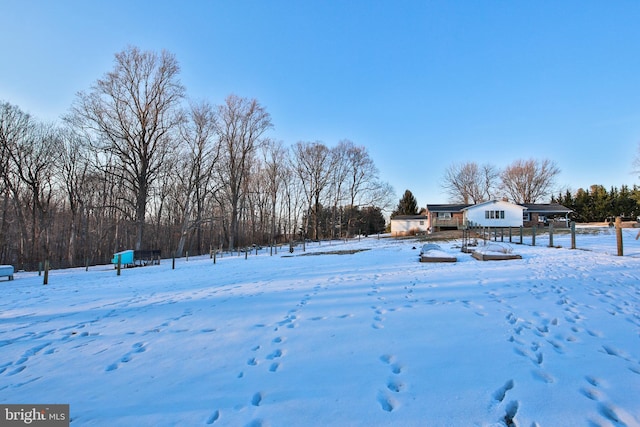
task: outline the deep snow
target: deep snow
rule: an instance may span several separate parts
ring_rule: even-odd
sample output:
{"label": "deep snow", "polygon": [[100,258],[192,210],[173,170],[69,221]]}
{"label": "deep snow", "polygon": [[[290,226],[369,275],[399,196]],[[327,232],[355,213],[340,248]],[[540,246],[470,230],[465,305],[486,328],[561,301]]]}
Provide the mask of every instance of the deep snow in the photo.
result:
{"label": "deep snow", "polygon": [[0,281],[0,403],[70,403],[72,425],[111,426],[383,426],[635,426],[640,425],[640,241],[635,240],[637,230],[624,230],[625,257],[616,256],[615,233],[609,228],[578,235],[578,250],[569,250],[569,235],[556,235],[551,249],[545,235],[537,236],[537,246],[511,245],[522,260],[480,262],[459,251],[460,241],[439,243],[443,250],[459,258],[457,263],[418,263],[421,242],[377,237],[308,245],[307,254],[363,249],[356,253],[303,256],[299,246],[292,255],[282,250],[276,255],[225,256],[214,263],[208,256],[177,260],[175,271],[167,259],[159,266],[125,269],[119,277],[111,265],[51,272],[47,287],[36,273],[17,273],[14,281]]}

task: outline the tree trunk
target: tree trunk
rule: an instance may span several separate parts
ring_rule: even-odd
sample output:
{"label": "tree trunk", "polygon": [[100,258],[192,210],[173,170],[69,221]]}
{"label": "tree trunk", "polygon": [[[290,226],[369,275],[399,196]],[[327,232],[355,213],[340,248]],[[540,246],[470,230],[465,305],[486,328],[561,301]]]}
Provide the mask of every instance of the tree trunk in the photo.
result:
{"label": "tree trunk", "polygon": [[140,179],[139,182],[139,190],[137,199],[136,214],[136,231],[135,250],[139,250],[142,249],[142,243],[144,235],[145,222],[146,204],[148,192],[148,188],[146,184],[146,180]]}

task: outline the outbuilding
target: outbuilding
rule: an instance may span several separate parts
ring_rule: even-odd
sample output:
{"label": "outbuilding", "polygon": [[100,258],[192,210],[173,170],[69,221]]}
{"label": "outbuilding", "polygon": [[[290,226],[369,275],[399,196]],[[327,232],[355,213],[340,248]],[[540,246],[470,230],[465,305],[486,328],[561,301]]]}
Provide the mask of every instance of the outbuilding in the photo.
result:
{"label": "outbuilding", "polygon": [[427,220],[427,216],[423,215],[397,215],[391,219],[391,232],[392,236],[405,236],[426,233],[428,229]]}
{"label": "outbuilding", "polygon": [[[134,250],[126,250],[119,252],[115,253],[113,258],[111,262],[116,265],[117,265],[119,261],[121,265],[124,266],[133,265],[134,263]],[[120,258],[120,260],[117,259]]]}

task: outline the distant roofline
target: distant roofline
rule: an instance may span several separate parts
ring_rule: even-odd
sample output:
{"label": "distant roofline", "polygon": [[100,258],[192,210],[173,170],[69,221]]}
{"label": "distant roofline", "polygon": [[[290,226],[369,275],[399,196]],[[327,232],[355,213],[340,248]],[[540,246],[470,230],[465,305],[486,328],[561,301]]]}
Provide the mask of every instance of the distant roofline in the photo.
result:
{"label": "distant roofline", "polygon": [[557,203],[548,203],[546,204],[522,204],[520,205],[526,207],[529,212],[542,212],[563,213],[570,213],[574,211],[562,205]]}
{"label": "distant roofline", "polygon": [[422,220],[427,219],[427,216],[425,215],[397,215],[390,219],[420,219]]}
{"label": "distant roofline", "polygon": [[432,212],[456,212],[460,211],[465,208],[474,205],[472,204],[432,204],[426,206],[427,211]]}
{"label": "distant roofline", "polygon": [[[574,211],[562,205],[556,203],[536,204],[525,204],[523,203],[519,204],[513,203],[523,207],[529,212],[559,213],[569,213]],[[432,212],[462,212],[462,210],[475,205],[476,204],[428,204],[426,207],[427,211]],[[483,204],[488,202],[484,202],[482,203],[478,203],[477,205]]]}

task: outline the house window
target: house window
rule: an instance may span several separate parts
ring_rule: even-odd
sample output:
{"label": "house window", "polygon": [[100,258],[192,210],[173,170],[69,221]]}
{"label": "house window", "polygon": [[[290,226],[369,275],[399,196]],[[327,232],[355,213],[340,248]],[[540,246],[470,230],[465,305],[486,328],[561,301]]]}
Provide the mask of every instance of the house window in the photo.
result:
{"label": "house window", "polygon": [[451,213],[449,212],[438,212],[437,215],[438,218],[441,219],[451,219]]}
{"label": "house window", "polygon": [[526,212],[523,212],[523,221],[528,221],[532,220],[530,218],[530,213]]}
{"label": "house window", "polygon": [[490,210],[492,211],[487,210],[486,212],[485,210],[485,219],[503,219],[505,218],[503,210]]}

